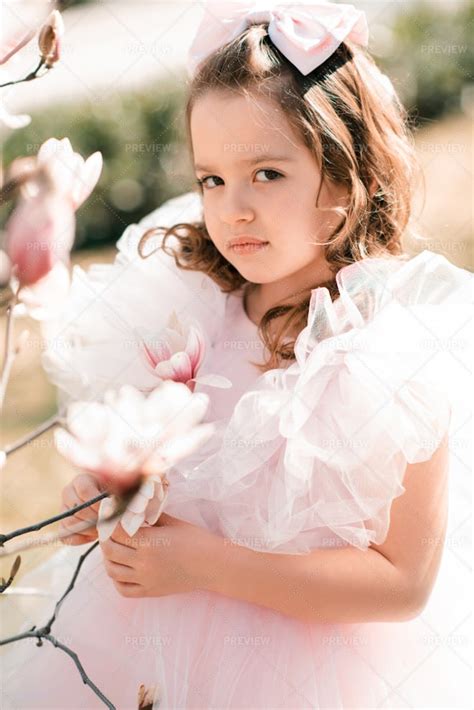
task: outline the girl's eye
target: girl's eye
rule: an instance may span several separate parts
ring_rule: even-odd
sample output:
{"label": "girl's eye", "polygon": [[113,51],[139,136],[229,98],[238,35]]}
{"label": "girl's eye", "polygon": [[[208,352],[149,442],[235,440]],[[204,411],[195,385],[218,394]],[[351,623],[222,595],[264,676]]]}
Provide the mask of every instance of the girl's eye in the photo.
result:
{"label": "girl's eye", "polygon": [[[207,181],[213,179],[219,180],[223,180],[217,176],[210,175],[212,176],[206,176],[200,179],[197,179],[197,183],[202,190],[203,186],[207,190],[214,188],[208,185]],[[256,172],[261,172],[271,174],[278,177],[274,177],[269,180],[263,182],[270,182],[284,176],[276,170],[270,169],[261,169]]]}

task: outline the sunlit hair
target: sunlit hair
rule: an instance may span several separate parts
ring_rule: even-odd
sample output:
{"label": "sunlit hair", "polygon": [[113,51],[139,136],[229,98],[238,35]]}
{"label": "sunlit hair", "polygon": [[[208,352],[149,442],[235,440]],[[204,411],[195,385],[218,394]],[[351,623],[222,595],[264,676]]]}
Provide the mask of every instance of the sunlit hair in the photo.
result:
{"label": "sunlit hair", "polygon": [[[349,194],[348,207],[329,208],[345,218],[324,245],[325,257],[335,278],[323,284],[315,283],[313,287],[326,286],[333,300],[338,297],[335,275],[342,267],[368,257],[403,255],[402,238],[408,230],[413,190],[420,174],[407,112],[397,97],[386,94],[378,79],[381,75],[370,55],[360,47],[343,43],[327,61],[305,77],[287,60],[271,42],[267,33],[268,24],[251,25],[238,37],[208,57],[190,83],[185,115],[188,146],[193,155],[190,126],[191,112],[197,100],[209,91],[225,92],[254,98],[260,95],[277,103],[284,112],[288,121],[317,160],[323,179],[347,186]],[[240,288],[248,282],[214,245],[204,223],[180,223],[169,228],[159,227],[144,234],[139,244],[140,254],[148,237],[160,230],[165,230],[162,243],[164,251],[173,256],[177,265],[183,269],[203,271],[213,279],[226,294]],[[307,323],[311,289],[307,288],[269,309],[259,322],[259,333],[270,355],[263,365],[255,364],[261,372],[286,365],[294,359],[294,339]],[[271,334],[270,322],[279,317],[278,328]],[[172,248],[166,243],[171,234],[178,240]]]}

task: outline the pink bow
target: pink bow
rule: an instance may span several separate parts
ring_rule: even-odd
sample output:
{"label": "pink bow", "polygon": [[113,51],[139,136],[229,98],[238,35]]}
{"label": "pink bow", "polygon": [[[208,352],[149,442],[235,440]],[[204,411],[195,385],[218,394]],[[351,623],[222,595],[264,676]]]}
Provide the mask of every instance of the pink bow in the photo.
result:
{"label": "pink bow", "polygon": [[206,6],[204,15],[188,55],[188,72],[192,76],[203,60],[214,51],[234,39],[250,25],[263,22],[269,22],[268,33],[272,42],[289,61],[298,68],[302,74],[306,75],[330,57],[340,44],[347,39],[362,46],[368,46],[368,27],[365,12],[356,9],[352,4],[335,4],[327,1],[313,2],[306,0],[295,3],[280,3],[269,0],[261,2],[219,2],[209,1]]}

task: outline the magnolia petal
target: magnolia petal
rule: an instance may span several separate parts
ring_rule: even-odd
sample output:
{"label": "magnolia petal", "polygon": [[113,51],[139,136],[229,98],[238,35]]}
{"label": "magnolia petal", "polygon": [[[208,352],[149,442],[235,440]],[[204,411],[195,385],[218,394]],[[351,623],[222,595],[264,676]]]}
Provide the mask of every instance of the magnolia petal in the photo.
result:
{"label": "magnolia petal", "polygon": [[71,150],[66,160],[62,162],[61,166],[56,164],[56,173],[58,177],[61,176],[63,182],[58,185],[58,189],[65,193],[70,197],[73,208],[75,211],[77,208],[77,204],[74,198],[74,196],[77,186],[81,184],[81,178],[84,165],[84,158],[77,153],[73,152],[71,147]]}
{"label": "magnolia petal", "polygon": [[53,434],[56,447],[59,453],[72,463],[80,468],[85,468],[89,471],[94,472],[99,469],[101,462],[100,456],[94,451],[84,447],[72,436],[64,428],[58,428]]}
{"label": "magnolia petal", "polygon": [[142,525],[144,521],[144,514],[136,514],[132,512],[127,508],[121,517],[120,523],[125,532],[131,537],[133,537]]}
{"label": "magnolia petal", "polygon": [[139,491],[132,499],[127,506],[127,510],[135,514],[143,514],[145,511],[149,502],[150,498],[144,495]]}
{"label": "magnolia petal", "polygon": [[179,436],[165,443],[161,449],[161,453],[170,466],[189,455],[211,437],[215,431],[215,426],[211,423],[207,423],[194,428],[185,435]]}
{"label": "magnolia petal", "polygon": [[184,351],[186,348],[186,340],[180,331],[166,327],[162,333],[163,338],[169,343],[170,352],[170,356],[177,352]]}
{"label": "magnolia petal", "polygon": [[156,524],[161,515],[162,511],[162,503],[153,501],[153,506],[154,506],[152,511],[146,513],[145,517],[145,521],[148,525],[153,526]]}
{"label": "magnolia petal", "polygon": [[167,461],[163,458],[159,450],[152,451],[144,462],[141,469],[142,473],[147,476],[160,475],[164,473],[169,469],[169,465]]}
{"label": "magnolia petal", "polygon": [[114,496],[111,498],[105,498],[101,501],[99,506],[97,528],[99,541],[103,542],[110,538],[117,525],[118,520],[107,521],[103,518],[109,517],[115,509],[115,504],[116,500]]}
{"label": "magnolia petal", "polygon": [[169,380],[174,379],[175,373],[175,369],[171,362],[171,358],[166,360],[158,363],[155,368],[155,372],[157,376],[163,379]]}
{"label": "magnolia petal", "polygon": [[189,356],[186,352],[179,352],[172,355],[170,362],[174,371],[173,380],[185,383],[193,377],[193,373],[191,364],[191,360]]}
{"label": "magnolia petal", "polygon": [[162,499],[158,492],[152,499],[149,503],[145,513],[145,521],[150,525],[155,525],[161,514],[161,513],[164,506],[165,498],[164,490],[163,493]]}
{"label": "magnolia petal", "polygon": [[173,309],[168,319],[167,323],[169,328],[177,332],[183,337],[183,327],[181,321],[178,316],[175,310]]}
{"label": "magnolia petal", "polygon": [[127,443],[119,431],[111,430],[106,438],[102,443],[100,448],[101,456],[104,466],[108,470],[118,479],[134,477],[132,474],[136,473],[135,477],[139,477],[139,470],[146,451],[136,450],[137,449],[125,448]]}
{"label": "magnolia petal", "polygon": [[88,158],[83,166],[74,188],[72,196],[74,207],[77,210],[90,195],[98,182],[103,166],[103,160],[101,152],[97,151]]}
{"label": "magnolia petal", "polygon": [[148,361],[154,369],[160,362],[169,360],[172,354],[172,352],[168,344],[165,340],[156,340],[148,339],[142,341],[142,346]]}
{"label": "magnolia petal", "polygon": [[53,319],[59,316],[63,310],[70,288],[70,274],[68,266],[61,261],[57,261],[47,274],[35,283],[30,286],[26,286],[22,287],[19,293],[19,300],[24,306],[28,315],[35,320],[40,321],[44,321]]}
{"label": "magnolia petal", "polygon": [[11,114],[3,107],[5,106],[0,106],[0,124],[2,124],[9,128],[16,129],[22,128],[30,124],[32,120],[30,115],[26,114]]}
{"label": "magnolia petal", "polygon": [[162,395],[164,394],[167,399],[169,404],[175,404],[176,407],[180,407],[190,399],[191,394],[185,384],[181,382],[165,381],[159,388]]}
{"label": "magnolia petal", "polygon": [[39,149],[37,157],[38,164],[46,167],[54,183],[56,191],[65,195],[71,195],[84,161],[81,156],[73,152],[69,139],[65,138],[61,140],[50,138]]}
{"label": "magnolia petal", "polygon": [[195,382],[200,384],[212,386],[220,388],[229,388],[233,386],[233,383],[227,378],[223,376],[217,375],[209,374],[207,375],[203,375],[193,379]]}
{"label": "magnolia petal", "polygon": [[106,409],[102,403],[98,402],[75,401],[70,404],[67,413],[67,422],[68,430],[76,437],[82,439],[84,443],[91,446],[98,445],[104,440],[107,435],[109,423]]}
{"label": "magnolia petal", "polygon": [[142,484],[139,492],[143,495],[149,500],[153,497],[155,490],[155,477],[147,477]]}
{"label": "magnolia petal", "polygon": [[93,154],[85,161],[83,157],[74,151],[68,138],[61,139],[49,138],[39,149],[37,157],[38,164],[47,166],[58,192],[69,196],[74,210],[78,208],[90,195],[98,180],[103,166],[102,154],[98,151]]}
{"label": "magnolia petal", "polygon": [[104,395],[104,402],[115,410],[123,414],[125,414],[136,411],[143,406],[145,399],[144,395],[136,388],[131,385],[126,384],[117,389],[111,389],[106,391]]}
{"label": "magnolia petal", "polygon": [[177,419],[189,406],[197,406],[198,402],[196,398],[200,396],[207,396],[200,393],[193,395],[185,383],[171,380],[165,380],[152,394],[149,401],[149,407],[147,408],[148,416],[161,423],[168,426],[172,424],[175,428],[177,424]]}
{"label": "magnolia petal", "polygon": [[208,408],[210,399],[208,395],[204,393],[198,392],[191,395],[191,397],[181,409],[175,410],[171,414],[162,434],[164,440],[168,439],[186,432],[202,420]]}
{"label": "magnolia petal", "polygon": [[37,159],[38,163],[42,164],[46,164],[48,161],[57,156],[58,148],[60,144],[59,140],[55,138],[49,138],[41,145],[38,151],[37,155]]}
{"label": "magnolia petal", "polygon": [[75,222],[74,213],[64,202],[50,195],[46,197],[39,195],[33,198],[20,199],[8,219],[5,229],[7,237],[6,242],[6,250],[15,270],[15,274],[22,286],[31,286],[42,278],[50,271],[57,260],[69,258],[69,249],[74,236]]}
{"label": "magnolia petal", "polygon": [[196,374],[203,361],[205,352],[205,343],[204,338],[200,329],[192,325],[189,330],[186,346],[186,351],[190,358],[193,374],[194,375]]}

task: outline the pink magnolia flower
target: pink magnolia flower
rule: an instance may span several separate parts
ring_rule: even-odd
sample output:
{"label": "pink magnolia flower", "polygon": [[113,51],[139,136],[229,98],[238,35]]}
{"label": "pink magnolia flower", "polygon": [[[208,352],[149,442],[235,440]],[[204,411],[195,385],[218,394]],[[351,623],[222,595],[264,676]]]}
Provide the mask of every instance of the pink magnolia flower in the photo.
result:
{"label": "pink magnolia flower", "polygon": [[66,200],[71,202],[72,207],[75,212],[89,196],[94,188],[100,176],[103,164],[102,155],[99,151],[95,152],[86,160],[73,150],[68,138],[59,139],[51,138],[41,145],[37,157],[37,165],[47,167],[48,173],[51,177],[54,191]]}
{"label": "pink magnolia flower", "polygon": [[[167,481],[165,476],[148,476],[143,481],[138,491],[128,504],[126,509],[120,518],[120,523],[127,534],[132,537],[144,523],[152,526],[157,522],[167,498]],[[115,496],[102,500],[99,507],[97,528],[99,540],[104,541],[110,537],[118,524],[117,520],[110,521],[106,520],[116,509],[117,500]]]}
{"label": "pink magnolia flower", "polygon": [[209,403],[209,397],[203,393],[193,393],[182,383],[169,381],[160,383],[147,397],[131,385],[124,385],[117,390],[108,390],[104,396],[104,402],[79,401],[71,403],[67,409],[66,418],[68,431],[60,427],[53,433],[57,450],[74,464],[93,474],[109,492],[119,494],[133,487],[145,476],[161,476],[178,461],[191,453],[212,435],[215,426],[210,423],[200,424]]}
{"label": "pink magnolia flower", "polygon": [[145,334],[143,330],[139,332],[143,354],[147,363],[158,377],[164,380],[171,380],[184,383],[193,392],[197,383],[224,388],[232,386],[231,381],[222,376],[210,374],[196,377],[203,360],[205,352],[205,342],[200,328],[197,324],[191,325],[186,329],[173,310],[166,327],[157,337],[151,336],[149,332]]}
{"label": "pink magnolia flower", "polygon": [[14,274],[21,286],[29,286],[37,282],[49,272],[57,261],[68,262],[75,235],[75,223],[74,212],[70,204],[55,193],[40,194],[30,199],[21,199],[11,215],[6,225],[7,239],[7,252],[15,270]]}
{"label": "pink magnolia flower", "polygon": [[[98,180],[102,167],[102,157],[100,152],[96,152],[85,161],[81,156],[74,152],[68,139],[58,140],[53,138],[46,141],[41,147],[36,158],[21,158],[14,161],[10,167],[8,177],[19,180],[21,196],[6,225],[6,250],[11,261],[14,275],[20,288],[19,298],[27,307],[27,301],[34,301],[37,306],[41,306],[41,298],[47,298],[51,304],[62,300],[67,293],[64,274],[69,272],[69,255],[74,242],[75,226],[75,212],[90,194]],[[48,285],[62,288],[49,294]],[[56,267],[55,275],[45,278]],[[46,317],[46,309],[41,309],[42,317]],[[31,289],[28,293],[23,292],[24,287]]]}

